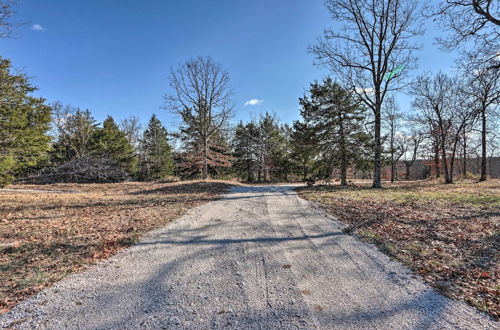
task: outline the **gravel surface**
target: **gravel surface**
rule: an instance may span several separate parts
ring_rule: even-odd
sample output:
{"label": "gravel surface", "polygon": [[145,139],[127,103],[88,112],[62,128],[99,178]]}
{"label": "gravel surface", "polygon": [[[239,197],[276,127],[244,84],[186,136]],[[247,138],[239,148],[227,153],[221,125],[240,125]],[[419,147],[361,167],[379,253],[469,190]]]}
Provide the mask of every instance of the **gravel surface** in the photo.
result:
{"label": "gravel surface", "polygon": [[265,186],[235,187],[223,199],[192,209],[184,216],[165,228],[152,232],[138,244],[83,272],[69,276],[52,287],[19,304],[10,312],[0,316],[0,327],[69,329],[178,328],[206,329],[211,328],[255,329],[444,329],[495,329],[498,324],[468,305],[451,300],[435,292],[403,266],[389,258],[375,248],[341,232],[339,223],[329,217],[313,204],[299,198],[291,186]]}

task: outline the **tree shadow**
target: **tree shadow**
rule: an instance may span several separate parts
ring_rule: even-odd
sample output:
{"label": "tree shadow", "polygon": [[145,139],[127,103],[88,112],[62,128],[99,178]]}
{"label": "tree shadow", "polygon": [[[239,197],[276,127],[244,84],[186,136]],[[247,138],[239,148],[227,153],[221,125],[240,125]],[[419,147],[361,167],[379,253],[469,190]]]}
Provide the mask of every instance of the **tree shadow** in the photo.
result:
{"label": "tree shadow", "polygon": [[[294,327],[305,328],[341,328],[345,327],[378,328],[396,326],[400,328],[425,329],[447,325],[451,327],[456,325],[455,320],[449,320],[448,311],[452,303],[449,299],[436,293],[431,289],[422,290],[412,295],[407,293],[402,299],[383,306],[371,304],[347,311],[340,304],[329,309],[325,309],[318,305],[310,305],[299,291],[297,281],[292,289],[297,292],[295,304],[289,305],[274,300],[266,309],[254,308],[248,305],[246,289],[233,283],[226,283],[228,289],[219,288],[208,300],[198,297],[194,286],[201,278],[210,279],[224,270],[231,270],[238,257],[229,246],[250,243],[263,243],[278,244],[286,239],[262,237],[249,240],[215,240],[197,236],[196,232],[204,230],[202,228],[195,230],[189,229],[185,231],[184,242],[165,240],[158,244],[205,246],[195,249],[182,249],[187,253],[172,260],[157,263],[155,272],[142,281],[122,284],[104,283],[95,283],[93,291],[99,294],[91,300],[97,299],[99,308],[90,310],[82,303],[61,307],[67,323],[57,325],[73,327],[72,319],[81,320],[82,314],[88,322],[87,327],[96,329],[149,328],[199,328],[270,329]],[[183,278],[180,284],[178,277],[172,276],[181,269],[193,266],[193,261],[222,253],[228,258],[220,258],[217,263],[195,270],[189,278]],[[145,253],[143,247],[151,244],[142,244],[136,253]],[[269,268],[282,268],[279,264],[271,263]],[[243,305],[230,302],[237,297]],[[359,288],[359,294],[363,295],[365,288]],[[178,230],[173,236],[183,232]],[[370,293],[368,284],[366,293]],[[77,300],[80,293],[76,292]],[[127,274],[120,274],[121,278]],[[256,253],[253,249],[250,254]],[[158,246],[154,248],[166,248]]]}
{"label": "tree shadow", "polygon": [[127,193],[133,195],[152,195],[156,194],[165,195],[189,194],[204,193],[208,192],[211,193],[222,193],[232,187],[236,186],[228,183],[216,182],[212,182],[195,182],[191,183],[171,184],[158,188],[147,190],[139,190]]}
{"label": "tree shadow", "polygon": [[[171,228],[137,244],[124,258],[131,257],[120,263],[112,260],[108,267],[98,273],[85,273],[84,281],[93,285],[81,288],[76,281],[73,287],[65,288],[61,296],[72,296],[81,303],[69,303],[59,307],[58,313],[54,313],[55,325],[61,328],[81,326],[76,320],[86,320],[85,327],[96,329],[149,328],[249,328],[262,329],[298,327],[303,328],[338,328],[358,326],[364,328],[389,328],[393,327],[419,329],[445,326],[452,327],[457,325],[448,312],[453,302],[429,288],[402,295],[401,299],[382,305],[371,303],[348,310],[342,309],[342,302],[333,302],[332,308],[326,309],[310,303],[300,292],[298,277],[312,274],[296,274],[283,269],[282,255],[270,248],[279,248],[284,242],[319,241],[316,249],[324,249],[344,235],[338,230],[331,230],[318,234],[287,237],[276,235],[278,231],[284,235],[295,226],[291,222],[279,226],[272,232],[264,228],[258,228],[256,237],[224,238],[209,237],[206,232],[216,233],[224,224],[216,219],[195,228]],[[255,263],[264,253],[268,259],[264,272],[274,275],[275,282],[288,275],[290,287],[283,288],[293,293],[294,304],[286,304],[279,300],[269,301],[265,295],[261,296],[263,308],[256,308],[249,304],[249,288],[232,283],[244,280],[241,271],[242,263]],[[289,188],[253,188],[241,190],[258,197],[260,192],[283,194],[293,193]],[[153,269],[147,276],[140,277],[140,269],[118,269],[127,264],[127,260],[134,261],[135,266]],[[163,260],[155,252],[168,249],[179,249],[167,260]],[[357,289],[359,295],[374,296],[369,282]],[[284,210],[282,216],[286,218],[300,217],[301,213]],[[199,260],[206,260],[223,253],[224,257],[200,265]],[[251,218],[242,223],[225,223],[234,226],[252,224]],[[381,263],[371,271],[377,272],[387,272]],[[277,283],[268,284],[265,280],[262,286],[281,289]],[[224,272],[232,272],[231,281],[224,282]],[[376,258],[361,249],[357,253],[365,254],[377,264]],[[286,247],[299,253],[302,245]],[[205,288],[202,281],[212,281],[212,286]],[[322,283],[325,288],[335,286],[335,283]],[[240,188],[234,188],[227,196],[237,192]],[[341,250],[347,254],[348,246]],[[198,292],[209,297],[199,297]],[[386,292],[389,298],[392,292]]]}

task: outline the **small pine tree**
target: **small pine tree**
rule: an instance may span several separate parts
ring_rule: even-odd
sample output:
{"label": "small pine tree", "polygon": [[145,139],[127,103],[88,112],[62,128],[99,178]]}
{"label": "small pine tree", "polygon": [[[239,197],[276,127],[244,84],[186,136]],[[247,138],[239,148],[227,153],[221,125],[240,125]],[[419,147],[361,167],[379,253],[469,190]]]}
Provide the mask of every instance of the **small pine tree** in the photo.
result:
{"label": "small pine tree", "polygon": [[101,156],[107,156],[111,158],[119,164],[121,168],[125,170],[129,173],[133,173],[136,168],[136,159],[133,154],[133,148],[130,144],[124,132],[121,131],[112,117],[108,116],[103,123],[103,127],[97,130],[94,139],[95,154]]}
{"label": "small pine tree", "polygon": [[36,89],[25,75],[12,73],[11,61],[0,57],[0,186],[8,184],[20,173],[35,165],[45,158],[50,148],[50,138],[47,134],[50,127],[51,115],[51,108],[45,104],[45,99],[31,96]]}
{"label": "small pine tree", "polygon": [[155,115],[153,115],[150,120],[141,140],[139,149],[140,153],[140,161],[139,178],[143,180],[157,180],[173,174],[174,164],[172,157],[172,150],[168,140],[168,136],[167,131]]}

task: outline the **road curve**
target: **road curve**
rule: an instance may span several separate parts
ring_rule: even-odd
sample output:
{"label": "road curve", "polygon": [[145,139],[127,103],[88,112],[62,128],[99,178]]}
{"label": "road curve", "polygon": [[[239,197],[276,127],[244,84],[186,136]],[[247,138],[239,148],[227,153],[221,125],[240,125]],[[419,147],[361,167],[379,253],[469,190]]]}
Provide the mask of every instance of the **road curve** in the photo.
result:
{"label": "road curve", "polygon": [[290,185],[235,187],[223,199],[192,209],[184,216],[168,226],[149,234],[138,244],[83,272],[71,275],[38,295],[21,303],[9,313],[0,316],[0,327],[68,329],[119,329],[130,328],[201,329],[218,328],[251,329],[480,329],[495,328],[498,324],[468,305],[451,300],[435,292],[403,266],[387,257],[375,248],[341,232],[339,223],[327,216],[313,204],[299,198]]}

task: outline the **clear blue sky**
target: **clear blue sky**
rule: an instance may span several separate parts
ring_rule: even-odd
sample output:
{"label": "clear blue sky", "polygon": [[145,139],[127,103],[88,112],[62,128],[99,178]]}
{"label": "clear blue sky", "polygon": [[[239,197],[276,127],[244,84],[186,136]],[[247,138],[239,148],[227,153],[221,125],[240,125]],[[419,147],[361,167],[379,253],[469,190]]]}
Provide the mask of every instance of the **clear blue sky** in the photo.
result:
{"label": "clear blue sky", "polygon": [[[161,108],[164,94],[169,92],[168,76],[170,68],[194,56],[210,55],[229,71],[234,92],[235,120],[248,120],[251,114],[265,111],[276,112],[281,119],[288,122],[299,118],[298,97],[302,95],[311,81],[322,78],[326,71],[313,65],[313,56],[307,53],[307,48],[322,32],[324,28],[331,27],[333,23],[321,0],[185,0],[181,1],[97,0],[74,1],[60,0],[21,0],[17,8],[17,21],[30,22],[20,28],[18,38],[0,40],[0,55],[11,59],[16,67],[24,69],[39,88],[38,94],[51,102],[57,100],[91,110],[95,117],[101,122],[108,113],[118,120],[135,114],[145,124],[153,112],[157,114],[167,127],[175,127],[174,117]],[[450,70],[453,63],[452,55],[438,50],[431,39],[439,32],[429,23],[426,34],[420,41],[425,45],[420,53],[419,71]],[[410,108],[408,98],[400,97],[402,110]],[[243,106],[250,99],[264,100],[260,105]]]}

